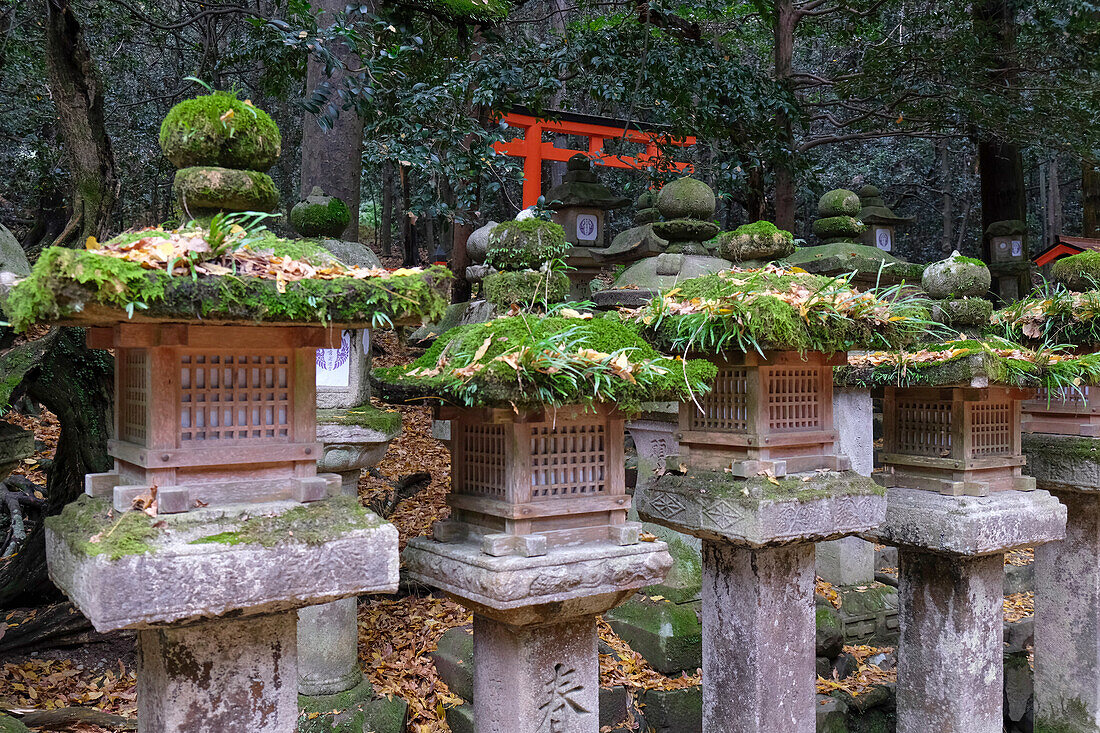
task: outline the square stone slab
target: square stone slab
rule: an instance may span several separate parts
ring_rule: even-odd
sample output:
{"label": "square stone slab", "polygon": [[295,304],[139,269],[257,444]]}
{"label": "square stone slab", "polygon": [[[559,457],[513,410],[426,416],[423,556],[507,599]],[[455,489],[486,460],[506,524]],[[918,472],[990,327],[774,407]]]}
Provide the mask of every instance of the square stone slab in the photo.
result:
{"label": "square stone slab", "polygon": [[67,507],[61,515],[47,519],[46,542],[49,576],[101,632],[235,615],[266,614],[367,593],[395,593],[398,585],[398,534],[395,528],[364,509],[356,513],[344,496],[304,505],[287,502],[198,511],[150,518],[138,512],[112,513],[108,501],[85,496]]}
{"label": "square stone slab", "polygon": [[1046,491],[998,491],[984,497],[949,496],[930,491],[896,487],[888,489],[885,521],[877,529],[867,533],[882,543],[932,552],[972,557],[994,554],[1063,539],[1065,534],[1066,508]]}
{"label": "square stone slab", "polygon": [[869,478],[850,471],[815,473],[778,479],[758,476],[743,480],[721,472],[690,469],[686,474],[669,473],[657,479],[640,501],[638,511],[642,519],[702,538],[754,548],[830,540],[872,529],[882,521],[886,508],[885,490]]}
{"label": "square stone slab", "polygon": [[[410,540],[401,557],[409,578],[449,593],[484,615],[512,624],[537,622],[548,619],[601,613],[616,605],[638,589],[662,581],[673,564],[665,542],[642,542],[632,545],[619,545],[608,542],[590,542],[575,546],[549,548],[546,554],[534,557],[486,555],[475,542],[445,543],[422,537]],[[546,619],[539,607],[547,610]],[[553,603],[553,610],[545,608]]]}
{"label": "square stone slab", "polygon": [[1088,492],[1100,492],[1100,438],[1036,433],[1023,433],[1022,438],[1022,448],[1027,458],[1027,464],[1024,469],[1025,473],[1035,478],[1038,488],[1050,490]]}

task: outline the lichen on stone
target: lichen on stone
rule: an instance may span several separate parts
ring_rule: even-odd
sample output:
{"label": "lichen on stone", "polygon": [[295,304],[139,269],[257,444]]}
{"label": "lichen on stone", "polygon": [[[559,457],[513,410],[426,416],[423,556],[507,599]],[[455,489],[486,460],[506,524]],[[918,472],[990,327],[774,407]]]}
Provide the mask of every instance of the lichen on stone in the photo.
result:
{"label": "lichen on stone", "polygon": [[271,178],[263,172],[207,166],[197,166],[180,169],[175,176],[173,186],[174,195],[185,213],[190,216],[195,217],[218,211],[250,211],[269,212],[278,207],[279,194]]}
{"label": "lichen on stone", "polygon": [[561,258],[568,250],[569,246],[565,239],[564,229],[560,225],[540,219],[532,218],[505,222],[496,226],[489,235],[486,263],[502,270],[510,270],[539,269],[543,263]]}
{"label": "lichen on stone", "polygon": [[359,504],[355,497],[335,496],[324,500],[296,506],[280,514],[251,516],[243,521],[235,522],[232,529],[207,535],[193,540],[189,544],[223,544],[232,546],[246,544],[254,544],[271,547],[282,544],[299,543],[314,546],[323,544],[355,530],[373,529],[382,525],[383,521]]}
{"label": "lichen on stone", "polygon": [[214,166],[261,171],[265,171],[272,166],[280,154],[281,138],[278,128],[267,113],[238,98],[235,92],[218,91],[178,103],[167,114],[160,128],[160,145],[166,157],[178,168],[197,166]]}
{"label": "lichen on stone", "polygon": [[543,272],[531,270],[505,271],[488,274],[483,281],[485,299],[504,311],[514,304],[529,308],[534,307],[545,309],[550,305],[564,301],[568,297],[570,284],[566,274],[558,270]]}
{"label": "lichen on stone", "polygon": [[366,404],[350,408],[322,408],[317,410],[316,417],[318,424],[331,424],[360,427],[386,434],[397,434],[402,428],[402,418],[400,412],[393,410],[383,410],[370,405]]}

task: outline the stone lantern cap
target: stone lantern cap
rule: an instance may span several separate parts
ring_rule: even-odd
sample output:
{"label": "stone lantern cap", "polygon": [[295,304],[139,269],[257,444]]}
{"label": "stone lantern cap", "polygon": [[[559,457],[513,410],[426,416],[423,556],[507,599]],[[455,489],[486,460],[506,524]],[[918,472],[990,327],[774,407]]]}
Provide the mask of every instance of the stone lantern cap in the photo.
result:
{"label": "stone lantern cap", "polygon": [[890,208],[886,205],[878,188],[872,185],[865,185],[859,190],[858,194],[861,207],[858,218],[866,224],[874,224],[897,225],[914,221],[916,217],[900,217],[894,214]]}
{"label": "stone lantern cap", "polygon": [[579,207],[612,210],[621,208],[631,203],[628,198],[616,196],[605,186],[599,183],[590,161],[586,156],[578,154],[571,157],[567,163],[567,171],[561,184],[549,190],[545,196],[549,207],[556,210],[568,207]]}
{"label": "stone lantern cap", "polygon": [[692,394],[706,389],[706,383],[715,375],[714,367],[705,361],[684,361],[663,356],[644,340],[633,326],[619,322],[616,316],[600,319],[563,308],[556,316],[537,318],[522,315],[502,317],[489,322],[459,327],[444,334],[413,365],[374,370],[381,398],[392,403],[451,404],[468,407],[499,407],[532,408],[613,403],[624,413],[638,412],[643,402],[690,399]]}
{"label": "stone lantern cap", "polygon": [[928,328],[927,311],[919,301],[894,289],[862,291],[851,286],[846,279],[813,275],[797,269],[787,270],[770,265],[762,269],[731,269],[685,281],[640,308],[624,312],[628,319],[642,326],[652,340],[675,353],[715,354],[720,352],[809,351],[833,353],[880,344],[896,347],[914,342]]}
{"label": "stone lantern cap", "polygon": [[360,328],[411,325],[441,317],[447,303],[438,290],[449,276],[443,268],[389,270],[346,266],[309,240],[284,240],[262,230],[242,228],[243,217],[221,215],[207,228],[191,226],[175,230],[154,228],[124,233],[101,245],[91,238],[85,251],[56,247],[44,250],[28,277],[14,285],[5,306],[13,326],[21,332],[34,323],[51,322],[78,326],[153,323],[182,323],[212,325],[270,325]]}

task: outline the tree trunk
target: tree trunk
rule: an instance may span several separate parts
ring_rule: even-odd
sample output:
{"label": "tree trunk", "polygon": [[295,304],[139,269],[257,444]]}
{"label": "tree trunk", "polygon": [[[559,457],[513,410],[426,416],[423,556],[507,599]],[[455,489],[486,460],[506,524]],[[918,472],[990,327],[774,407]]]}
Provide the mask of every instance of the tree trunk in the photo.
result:
{"label": "tree trunk", "polygon": [[937,144],[939,154],[941,197],[942,229],[940,252],[945,256],[951,253],[954,242],[954,205],[953,178],[951,166],[950,144],[945,140],[940,140]]}
{"label": "tree trunk", "polygon": [[68,0],[46,0],[45,47],[47,71],[59,118],[59,128],[69,163],[73,187],[71,213],[67,224],[52,244],[71,246],[83,244],[87,237],[107,238],[111,228],[111,214],[117,199],[119,188],[110,140],[105,129],[103,91],[90,50]]}
{"label": "tree trunk", "polygon": [[[111,429],[113,382],[113,360],[108,352],[88,349],[85,344],[85,330],[76,328],[56,328],[33,345],[33,365],[27,370],[13,399],[24,393],[33,400],[42,404],[56,415],[62,427],[53,464],[47,475],[45,516],[57,514],[84,491],[84,474],[109,471],[114,463],[107,454],[107,442]],[[0,607],[33,603],[57,594],[47,579],[45,553],[45,536],[42,517],[26,517],[27,537],[15,554],[0,560]]]}
{"label": "tree trunk", "polygon": [[414,267],[419,265],[419,248],[416,236],[415,216],[411,212],[411,184],[410,180],[411,172],[408,166],[400,166],[400,173],[402,204],[402,215],[401,224],[403,255],[403,267]]}
{"label": "tree trunk", "polygon": [[[324,64],[311,58],[307,65],[307,94],[326,83],[330,89],[329,103],[339,111],[331,129],[323,129],[312,115],[307,114],[303,122],[301,150],[302,154],[301,195],[306,197],[314,186],[320,186],[326,194],[340,198],[347,205],[351,215],[349,223],[342,236],[346,241],[359,241],[359,215],[363,134],[364,122],[354,109],[340,109],[341,101],[336,92],[344,86],[345,70],[337,66],[331,77],[326,77]],[[331,14],[344,11],[346,5],[345,0],[320,0],[313,4],[322,11],[318,19],[321,26],[331,21]],[[336,57],[354,64],[354,54],[343,43],[335,49]]]}
{"label": "tree trunk", "polygon": [[1082,190],[1083,224],[1082,237],[1100,237],[1100,165],[1094,162],[1085,161],[1082,166]]}
{"label": "tree trunk", "polygon": [[1060,185],[1060,175],[1058,155],[1054,153],[1046,164],[1045,217],[1045,232],[1044,247],[1052,245],[1058,235],[1062,233],[1063,222],[1062,205]]}
{"label": "tree trunk", "polygon": [[[776,224],[779,228],[795,233],[796,205],[794,165],[793,167],[794,148],[793,125],[788,115],[781,111],[775,117],[781,140],[786,144],[789,157],[775,161],[774,173]],[[793,0],[776,0],[775,6],[774,49],[774,68],[777,85],[782,92],[793,93],[792,83],[794,31],[798,20]]]}
{"label": "tree trunk", "polygon": [[380,226],[380,245],[383,256],[392,256],[392,224],[394,204],[393,189],[393,164],[389,162],[382,162],[382,184]]}

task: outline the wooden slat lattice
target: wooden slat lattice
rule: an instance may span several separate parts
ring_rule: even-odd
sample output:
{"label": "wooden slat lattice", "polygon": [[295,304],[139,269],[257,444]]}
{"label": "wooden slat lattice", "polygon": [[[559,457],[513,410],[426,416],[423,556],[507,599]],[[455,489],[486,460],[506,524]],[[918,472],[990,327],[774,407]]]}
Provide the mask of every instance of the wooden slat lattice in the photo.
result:
{"label": "wooden slat lattice", "polygon": [[711,391],[699,399],[703,411],[693,410],[690,414],[692,430],[714,430],[726,432],[743,433],[747,431],[749,414],[748,369],[743,367],[720,367]]}
{"label": "wooden slat lattice", "polygon": [[248,442],[289,441],[293,413],[290,356],[289,351],[282,353],[192,353],[181,356],[180,373],[180,437],[183,442],[205,440]]}
{"label": "wooden slat lattice", "polygon": [[819,368],[813,367],[805,368],[776,368],[768,370],[765,387],[768,398],[767,411],[769,429],[776,432],[814,430],[822,429],[821,418],[821,403],[822,395],[820,391],[821,376]]}
{"label": "wooden slat lattice", "polygon": [[602,494],[606,489],[607,465],[605,443],[605,430],[602,422],[575,422],[557,425],[546,423],[533,425],[530,430],[531,450],[531,499],[536,500],[570,496],[584,496]]}
{"label": "wooden slat lattice", "polygon": [[138,444],[145,444],[147,439],[147,369],[148,363],[146,350],[126,349],[120,350],[118,402],[119,419],[118,430],[120,439]]}
{"label": "wooden slat lattice", "polygon": [[461,431],[459,438],[462,442],[461,465],[456,467],[456,480],[455,491],[460,494],[485,497],[502,500],[506,499],[505,472],[505,427],[501,424],[472,424],[461,421],[455,421]]}
{"label": "wooden slat lattice", "polygon": [[1011,420],[1013,414],[1012,405],[1007,402],[969,404],[971,433],[970,457],[976,457],[1008,455],[1013,453]]}
{"label": "wooden slat lattice", "polygon": [[952,403],[949,399],[940,401],[908,399],[898,397],[895,408],[896,444],[894,451],[903,454],[939,457],[950,452],[952,445]]}

